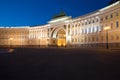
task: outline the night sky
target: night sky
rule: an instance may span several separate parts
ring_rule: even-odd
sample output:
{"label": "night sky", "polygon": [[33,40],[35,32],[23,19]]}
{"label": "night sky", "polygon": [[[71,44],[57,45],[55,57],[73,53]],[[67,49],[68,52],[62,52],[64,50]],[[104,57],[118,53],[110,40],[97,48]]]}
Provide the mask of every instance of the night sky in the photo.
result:
{"label": "night sky", "polygon": [[72,16],[72,18],[74,18],[85,14],[102,8],[106,6],[107,6],[110,1],[111,0],[0,0],[0,26],[25,26],[42,25],[47,24],[48,21],[52,19],[51,18],[56,14],[58,14],[62,11],[64,11],[68,16]]}

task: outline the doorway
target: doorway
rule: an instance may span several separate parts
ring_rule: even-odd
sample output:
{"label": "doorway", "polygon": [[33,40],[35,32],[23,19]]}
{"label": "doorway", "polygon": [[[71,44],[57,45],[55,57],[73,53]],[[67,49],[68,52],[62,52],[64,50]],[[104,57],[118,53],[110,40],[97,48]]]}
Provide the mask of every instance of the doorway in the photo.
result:
{"label": "doorway", "polygon": [[62,29],[58,31],[57,36],[57,46],[60,47],[65,47],[66,45],[66,34],[64,30]]}

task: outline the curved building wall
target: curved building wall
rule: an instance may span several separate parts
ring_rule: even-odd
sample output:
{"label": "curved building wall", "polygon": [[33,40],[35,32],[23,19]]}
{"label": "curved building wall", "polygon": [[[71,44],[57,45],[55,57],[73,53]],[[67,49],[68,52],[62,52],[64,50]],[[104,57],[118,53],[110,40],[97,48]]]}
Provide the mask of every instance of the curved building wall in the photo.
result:
{"label": "curved building wall", "polygon": [[5,28],[0,28],[0,46],[3,47],[13,47],[11,46],[18,47],[25,46],[29,45],[28,41],[29,39],[28,34],[29,36],[29,29],[27,28],[7,28],[3,27]]}
{"label": "curved building wall", "polygon": [[[0,45],[1,47],[6,46],[27,46],[38,47],[42,47],[57,46],[58,40],[61,45],[63,40],[65,44],[64,46],[71,47],[86,47],[105,48],[120,48],[120,1],[117,2],[111,5],[96,11],[76,18],[73,18],[72,20],[71,16],[62,16],[58,18],[52,20],[48,22],[48,24],[40,26],[29,27],[15,28],[4,28],[6,27],[0,28]],[[65,37],[65,39],[60,39],[59,40],[57,36],[61,34],[61,33],[57,33],[61,30],[61,31],[65,31],[65,35],[61,35]],[[61,40],[61,42],[59,41]]]}

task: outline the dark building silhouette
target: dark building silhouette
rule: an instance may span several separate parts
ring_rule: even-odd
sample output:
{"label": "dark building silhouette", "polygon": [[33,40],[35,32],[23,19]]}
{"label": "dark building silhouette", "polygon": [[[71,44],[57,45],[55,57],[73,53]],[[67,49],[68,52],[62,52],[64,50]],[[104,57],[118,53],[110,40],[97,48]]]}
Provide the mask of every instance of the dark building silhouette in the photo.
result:
{"label": "dark building silhouette", "polygon": [[110,5],[118,1],[120,1],[120,0],[111,0],[108,5]]}

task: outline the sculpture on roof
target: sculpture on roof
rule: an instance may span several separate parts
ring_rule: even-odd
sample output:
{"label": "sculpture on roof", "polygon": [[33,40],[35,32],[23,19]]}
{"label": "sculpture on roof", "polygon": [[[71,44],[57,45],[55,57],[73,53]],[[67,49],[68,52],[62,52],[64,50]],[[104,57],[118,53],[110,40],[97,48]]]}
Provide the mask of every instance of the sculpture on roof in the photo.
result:
{"label": "sculpture on roof", "polygon": [[53,16],[52,19],[58,18],[61,17],[66,16],[66,13],[64,11],[60,12],[60,13]]}

